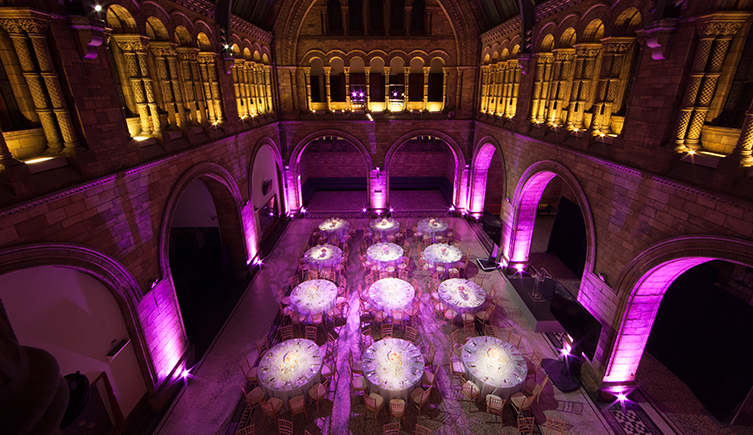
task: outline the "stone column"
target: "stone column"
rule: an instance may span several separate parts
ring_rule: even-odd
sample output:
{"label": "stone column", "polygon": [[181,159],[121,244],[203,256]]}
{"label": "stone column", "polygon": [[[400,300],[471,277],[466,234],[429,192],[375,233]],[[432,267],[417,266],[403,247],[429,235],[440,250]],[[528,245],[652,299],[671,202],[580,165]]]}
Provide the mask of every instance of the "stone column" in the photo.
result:
{"label": "stone column", "polygon": [[350,67],[346,66],[344,68],[345,82],[345,86],[346,96],[345,94],[346,101],[346,107],[348,110],[352,110],[351,104],[350,85],[349,77],[350,73]]}
{"label": "stone column", "polygon": [[734,159],[739,160],[741,165],[745,167],[749,167],[753,166],[753,101],[746,113],[744,123],[742,127],[741,132],[735,147],[731,155]]}
{"label": "stone column", "polygon": [[186,128],[188,124],[185,113],[182,92],[182,88],[178,72],[179,71],[176,51],[174,46],[172,43],[170,47],[166,52],[167,61],[171,88],[175,103],[175,110],[177,117],[177,121],[178,125],[181,129]]}
{"label": "stone column", "polygon": [[214,103],[212,96],[212,90],[211,79],[209,74],[210,68],[209,58],[213,56],[213,53],[200,52],[198,56],[198,60],[203,92],[205,102],[208,113],[208,119],[210,124],[215,124],[218,120],[215,111],[216,106]]}
{"label": "stone column", "polygon": [[517,106],[517,100],[519,89],[520,76],[521,72],[517,60],[509,60],[510,79],[508,97],[505,114],[509,118],[516,116]]}
{"label": "stone column", "polygon": [[390,67],[385,65],[384,69],[385,79],[385,111],[390,111],[389,102],[390,95],[389,88]]}
{"label": "stone column", "polygon": [[266,106],[265,89],[263,81],[263,65],[257,64],[255,67],[254,73],[256,88],[257,92],[256,92],[258,104],[261,113],[267,113],[268,111]]}
{"label": "stone column", "polygon": [[32,53],[29,48],[29,39],[25,33],[20,20],[16,19],[3,19],[0,23],[9,35],[13,43],[25,79],[33,100],[35,108],[40,120],[49,150],[55,153],[62,151],[63,147],[63,139],[58,127],[56,118],[46,91],[46,85],[41,73],[37,70]]}
{"label": "stone column", "polygon": [[442,110],[446,109],[447,103],[447,90],[448,76],[449,72],[446,70],[444,66],[443,67],[443,92],[442,103],[443,101]]}
{"label": "stone column", "polygon": [[175,108],[175,100],[172,92],[169,71],[166,58],[167,52],[170,48],[169,43],[161,42],[152,42],[149,48],[154,58],[157,69],[156,73],[159,85],[161,89],[164,108],[168,113],[168,121],[173,129],[179,129],[179,122]]}
{"label": "stone column", "polygon": [[366,94],[366,106],[367,110],[371,110],[370,105],[370,68],[371,67],[368,66],[364,67],[365,74]]}
{"label": "stone column", "polygon": [[330,112],[331,110],[331,91],[330,76],[332,67],[328,66],[324,66],[325,74],[325,85],[326,93],[327,111]]}
{"label": "stone column", "polygon": [[507,61],[503,62],[498,62],[497,69],[495,75],[496,78],[494,88],[492,113],[493,115],[502,116],[504,106],[503,101],[507,75]]}
{"label": "stone column", "polygon": [[161,133],[161,124],[155,95],[153,87],[153,83],[150,74],[147,61],[146,44],[142,43],[134,47],[135,53],[138,59],[138,63],[142,81],[144,85],[146,99],[151,117],[152,127],[154,133]]}
{"label": "stone column", "polygon": [[[404,111],[408,110],[409,94],[409,87],[410,71],[410,67],[404,67]],[[385,27],[390,27],[387,23]],[[384,3],[390,3],[388,0]]]}
{"label": "stone column", "polygon": [[601,40],[603,53],[603,58],[599,81],[596,87],[595,101],[591,126],[594,135],[606,135],[611,134],[611,116],[614,111],[614,105],[618,98],[625,92],[626,84],[620,83],[624,66],[629,65],[629,61],[626,57],[636,38],[625,38],[609,37]]}
{"label": "stone column", "polygon": [[271,73],[271,65],[263,65],[264,73],[265,84],[266,94],[266,103],[267,111],[271,113],[274,111],[273,107],[272,96]]}
{"label": "stone column", "polygon": [[262,112],[262,106],[260,101],[257,87],[256,68],[256,63],[251,61],[252,62],[246,62],[246,67],[247,83],[249,83],[249,95],[252,100],[252,105],[248,108],[253,111],[254,117]]}
{"label": "stone column", "polygon": [[140,136],[152,136],[152,128],[149,119],[149,112],[144,84],[141,79],[141,70],[136,51],[137,48],[143,52],[143,43],[139,35],[119,35],[111,35],[118,47],[123,53],[125,61],[124,69],[127,69],[127,76],[129,77],[131,90],[133,94],[137,112],[139,116],[141,129]]}
{"label": "stone column", "polygon": [[304,67],[303,70],[304,70],[304,74],[306,85],[307,108],[311,111],[313,112],[312,106],[311,85],[310,72],[311,68],[309,67]]}
{"label": "stone column", "polygon": [[428,110],[428,83],[429,79],[430,67],[423,67],[423,83],[424,87],[423,92],[423,99],[424,105],[423,109],[424,111]]}
{"label": "stone column", "polygon": [[544,120],[544,114],[546,103],[546,96],[548,92],[553,56],[551,53],[536,53],[536,67],[533,90],[532,91],[532,106],[529,120],[533,123],[541,124]]}
{"label": "stone column", "polygon": [[215,109],[215,116],[218,122],[224,121],[222,106],[222,95],[220,91],[219,82],[217,76],[216,55],[213,53],[211,57],[209,57],[207,67],[209,75],[210,87],[213,102]]}
{"label": "stone column", "polygon": [[730,41],[742,25],[742,21],[747,15],[728,13],[717,13],[699,19],[696,29],[699,36],[699,41],[691,70],[690,77],[681,106],[675,137],[675,151],[680,152],[700,149],[700,134],[708,112],[728,49]]}
{"label": "stone column", "polygon": [[177,51],[182,79],[182,89],[185,95],[185,107],[188,112],[188,117],[192,126],[197,126],[201,124],[203,120],[202,115],[203,111],[199,107],[198,95],[195,91],[195,81],[193,73],[192,61],[196,56],[195,49],[179,47]]}
{"label": "stone column", "polygon": [[481,113],[487,113],[488,108],[489,96],[488,97],[489,84],[488,84],[490,72],[490,65],[481,65],[481,87],[480,110]]}
{"label": "stone column", "polygon": [[554,49],[554,58],[552,82],[547,119],[550,126],[555,127],[563,127],[562,112],[563,107],[566,103],[566,99],[572,63],[575,57],[575,49]]}
{"label": "stone column", "polygon": [[583,119],[586,106],[590,100],[590,91],[597,57],[601,49],[601,44],[576,44],[576,71],[573,80],[570,107],[568,117],[568,129],[575,131],[580,131],[585,129]]}
{"label": "stone column", "polygon": [[80,147],[74,130],[69,111],[67,107],[57,73],[53,64],[46,37],[46,31],[48,26],[47,22],[39,20],[22,20],[21,23],[31,40],[39,67],[47,89],[55,116],[66,148],[72,149]]}
{"label": "stone column", "polygon": [[231,75],[233,82],[233,91],[235,96],[237,113],[240,119],[245,119],[247,115],[245,96],[244,76],[243,72],[244,66],[244,59],[233,59],[233,63],[231,69]]}
{"label": "stone column", "polygon": [[244,61],[244,66],[241,72],[244,77],[244,82],[246,97],[246,103],[248,115],[254,118],[258,112],[256,105],[255,91],[253,81],[253,72],[254,62]]}

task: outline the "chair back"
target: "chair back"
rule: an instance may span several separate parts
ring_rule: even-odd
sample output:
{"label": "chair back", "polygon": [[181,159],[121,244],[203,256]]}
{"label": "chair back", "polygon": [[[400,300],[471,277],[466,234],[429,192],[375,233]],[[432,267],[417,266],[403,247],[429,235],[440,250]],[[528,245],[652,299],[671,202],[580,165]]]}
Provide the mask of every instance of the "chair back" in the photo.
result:
{"label": "chair back", "polygon": [[567,425],[565,421],[555,418],[548,418],[546,424],[546,430],[545,435],[563,435]]}
{"label": "chair back", "polygon": [[396,422],[398,423],[393,423],[385,424],[383,427],[383,435],[399,435],[400,429],[400,422]]}
{"label": "chair back", "polygon": [[363,396],[366,409],[372,411],[376,412],[376,400],[368,395],[367,396],[364,392],[364,396]]}
{"label": "chair back", "polygon": [[258,353],[259,358],[261,358],[267,350],[269,350],[268,344],[266,339],[261,339],[256,342],[256,346]]}
{"label": "chair back", "polygon": [[496,337],[498,333],[499,328],[498,327],[494,325],[486,324],[484,328],[484,333],[487,337],[488,336]]}
{"label": "chair back", "polygon": [[281,337],[282,341],[286,341],[294,338],[293,333],[293,325],[288,325],[281,328],[280,329]]}
{"label": "chair back", "polygon": [[292,435],[293,433],[293,422],[288,420],[282,419],[278,419],[278,430],[280,435]]}
{"label": "chair back", "polygon": [[534,372],[538,371],[543,359],[543,355],[538,352],[539,351],[534,349],[530,359],[532,367],[534,371]]}
{"label": "chair back", "polygon": [[318,333],[318,328],[315,326],[306,326],[305,329],[305,338],[314,342],[316,342]]}
{"label": "chair back", "polygon": [[465,339],[472,338],[475,333],[475,323],[472,321],[468,322],[464,323],[463,331]]}
{"label": "chair back", "polygon": [[417,424],[416,426],[415,435],[433,435],[433,431],[430,429],[426,427]]}
{"label": "chair back", "polygon": [[417,338],[418,331],[417,329],[410,326],[406,327],[405,339],[410,342],[415,343],[415,342]]}
{"label": "chair back", "polygon": [[403,401],[393,400],[395,401],[390,401],[389,406],[390,404],[390,411],[393,417],[397,417],[400,418],[404,415],[406,403]]}
{"label": "chair back", "polygon": [[241,429],[236,432],[236,435],[255,435],[255,425],[252,423],[247,426]]}
{"label": "chair back", "polygon": [[382,338],[391,337],[393,336],[393,325],[389,323],[383,323],[381,327],[381,330]]}
{"label": "chair back", "polygon": [[434,387],[434,385],[431,385],[428,389],[424,390],[424,391],[421,396],[421,403],[419,404],[423,405],[428,402],[431,392],[431,391]]}
{"label": "chair back", "polygon": [[289,406],[293,415],[300,413],[305,411],[305,396],[301,395],[297,395],[299,396],[295,396],[289,400]]}
{"label": "chair back", "polygon": [[518,434],[521,435],[523,434],[528,435],[533,435],[534,426],[535,420],[534,422],[534,417],[524,417],[519,414],[518,417]]}
{"label": "chair back", "polygon": [[506,401],[499,397],[495,397],[491,395],[487,395],[487,408],[489,412],[498,414],[502,412]]}
{"label": "chair back", "polygon": [[462,394],[469,398],[472,398],[480,394],[480,390],[479,388],[474,382],[470,381],[466,381],[463,386],[462,389]]}
{"label": "chair back", "polygon": [[526,411],[530,409],[534,401],[537,397],[538,393],[540,393],[541,389],[541,388],[538,384],[534,389],[534,394],[525,398],[521,405],[520,412]]}

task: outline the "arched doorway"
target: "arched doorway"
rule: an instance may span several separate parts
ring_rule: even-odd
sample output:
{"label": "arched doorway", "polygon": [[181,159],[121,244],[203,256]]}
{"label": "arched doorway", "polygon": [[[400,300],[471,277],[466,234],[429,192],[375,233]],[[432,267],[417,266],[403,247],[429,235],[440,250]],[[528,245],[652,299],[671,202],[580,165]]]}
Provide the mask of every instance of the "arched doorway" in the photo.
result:
{"label": "arched doorway", "polygon": [[[367,151],[354,137],[338,131],[327,131],[305,138],[301,141],[292,154],[291,158],[294,174],[297,174],[297,183],[299,206],[308,213],[361,213],[363,209],[369,207],[368,188],[368,178],[372,163]],[[288,189],[297,187],[288,185]]]}
{"label": "arched doorway", "polygon": [[397,212],[414,211],[445,213],[458,204],[459,161],[465,161],[458,148],[445,137],[424,132],[400,138],[388,151],[385,161],[387,179],[388,201],[390,208]]}
{"label": "arched doorway", "polygon": [[260,238],[260,257],[265,258],[284,226],[282,217],[285,213],[285,208],[281,172],[281,159],[272,144],[264,143],[257,150],[253,158],[249,181],[250,195],[253,200],[254,218],[258,223],[257,227]]}
{"label": "arched doorway", "polygon": [[495,244],[500,244],[502,227],[501,220],[502,204],[506,197],[505,171],[503,157],[495,141],[490,138],[485,138],[479,143],[482,143],[473,159],[469,195],[467,209],[470,215],[482,222],[484,230]]}
{"label": "arched doorway", "polygon": [[[678,322],[672,316],[692,314],[692,310],[700,308],[703,314],[701,318],[695,316],[692,320],[708,327],[715,322],[725,324],[734,309],[728,305],[720,313],[712,314],[722,302],[737,298],[734,289],[727,289],[733,279],[749,283],[750,265],[753,265],[753,242],[717,236],[700,235],[669,239],[651,246],[633,260],[617,280],[615,287],[616,294],[625,294],[619,309],[621,320],[613,340],[605,371],[604,382],[618,384],[640,380],[636,376],[650,337],[660,343],[672,332],[667,329],[666,323]],[[736,324],[731,330],[728,324],[724,334],[719,334],[710,341],[724,342],[727,338],[720,335],[730,335],[738,342],[719,353],[712,352],[713,343],[699,335],[692,337],[692,346],[685,351],[686,358],[704,359],[701,353],[710,352],[709,357],[733,363],[729,355],[750,357],[750,342],[744,339],[750,336],[750,329],[743,324]],[[723,383],[711,386],[737,401],[733,406],[741,400],[734,387],[750,388],[753,378],[736,370],[723,369],[734,374],[733,386],[728,388]],[[749,300],[742,302],[746,322],[751,322]],[[665,295],[671,299],[667,303],[670,319],[660,318],[661,311],[665,311]],[[653,329],[656,324],[659,328],[658,334],[665,336],[655,338]],[[694,307],[685,309],[687,313],[678,312],[689,304]],[[694,380],[687,384],[692,389]],[[684,374],[676,374],[681,380]],[[702,382],[710,380],[708,375]]]}
{"label": "arched doorway", "polygon": [[44,349],[56,358],[62,376],[79,372],[87,377],[92,385],[92,404],[104,407],[107,411],[102,422],[103,426],[117,426],[123,424],[124,420],[148,391],[138,357],[141,351],[138,339],[129,332],[134,327],[126,324],[121,308],[111,292],[102,282],[90,275],[72,268],[55,266],[44,266],[22,269],[0,275],[0,297],[11,325],[20,345]]}
{"label": "arched doorway", "polygon": [[588,203],[584,193],[574,176],[563,166],[554,162],[539,162],[528,169],[523,175],[516,190],[513,202],[514,216],[510,242],[507,254],[512,263],[527,263],[540,267],[544,267],[574,295],[578,294],[583,270],[590,271],[593,264],[595,233],[593,221]]}
{"label": "arched doorway", "polygon": [[240,195],[233,181],[225,177],[229,175],[216,168],[219,173],[208,172],[215,166],[203,168],[200,164],[182,177],[169,201],[163,226],[161,259],[164,268],[172,277],[189,341],[195,346],[197,358],[201,356],[211,343],[247,285],[247,253],[244,245],[245,239],[240,216]]}

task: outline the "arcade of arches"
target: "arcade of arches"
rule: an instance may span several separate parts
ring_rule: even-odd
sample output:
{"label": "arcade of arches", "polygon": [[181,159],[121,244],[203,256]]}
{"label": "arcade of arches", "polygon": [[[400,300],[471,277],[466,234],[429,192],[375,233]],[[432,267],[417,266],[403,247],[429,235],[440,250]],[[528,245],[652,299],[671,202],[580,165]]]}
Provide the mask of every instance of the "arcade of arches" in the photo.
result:
{"label": "arcade of arches", "polygon": [[[690,369],[669,345],[679,324],[697,327],[686,311],[722,326],[725,315],[749,326],[753,296],[753,153],[753,8],[745,2],[613,0],[278,0],[166,0],[104,1],[0,0],[0,324],[0,425],[18,433],[52,433],[62,419],[70,393],[61,376],[81,371],[97,389],[114,431],[150,431],[176,398],[194,384],[183,376],[201,367],[233,332],[229,325],[250,301],[270,311],[255,319],[252,335],[227,361],[237,379],[217,381],[217,394],[239,399],[237,362],[257,359],[256,339],[280,326],[278,289],[288,287],[291,272],[272,258],[295,259],[320,220],[336,214],[352,221],[353,238],[344,240],[351,279],[364,280],[357,252],[369,219],[393,216],[411,229],[420,218],[435,216],[450,220],[473,273],[494,275],[507,306],[496,306],[500,326],[526,337],[528,360],[539,342],[557,360],[562,334],[544,335],[514,281],[543,268],[552,275],[595,329],[577,374],[581,395],[595,404],[619,389],[660,397],[664,385],[647,366],[669,371],[703,403],[698,414],[713,415],[714,422],[744,424],[753,412],[753,379],[720,369],[706,356]],[[739,367],[751,366],[750,333],[709,327],[695,333],[698,340],[728,343],[714,355]],[[415,279],[429,279],[414,241],[404,241]],[[491,255],[504,268],[484,273],[472,261]],[[712,387],[696,378],[703,371],[723,372]],[[535,415],[569,419],[555,404]],[[568,398],[550,383],[543,394],[563,402]],[[229,421],[234,404],[213,415],[214,421]],[[703,302],[708,311],[691,311],[684,297]],[[449,339],[425,331],[424,343]],[[571,433],[590,433],[573,419]],[[437,388],[451,383],[441,373]],[[363,307],[351,300],[351,315]],[[504,429],[516,423],[502,416]],[[485,433],[480,421],[471,431]]]}

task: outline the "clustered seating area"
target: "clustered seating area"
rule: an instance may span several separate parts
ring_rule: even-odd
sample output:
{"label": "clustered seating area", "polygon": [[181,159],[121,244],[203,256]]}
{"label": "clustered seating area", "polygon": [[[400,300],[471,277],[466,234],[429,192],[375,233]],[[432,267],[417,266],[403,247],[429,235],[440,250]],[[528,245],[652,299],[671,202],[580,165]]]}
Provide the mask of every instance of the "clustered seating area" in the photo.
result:
{"label": "clustered seating area", "polygon": [[[310,434],[347,432],[370,434],[440,434],[445,425],[458,423],[444,420],[462,412],[472,424],[467,433],[566,433],[567,423],[552,417],[536,422],[534,408],[539,405],[542,394],[552,391],[547,374],[541,368],[542,352],[527,349],[521,333],[504,315],[497,286],[486,283],[487,274],[469,266],[471,250],[459,237],[456,225],[440,219],[403,219],[381,218],[370,222],[361,219],[355,226],[340,218],[332,218],[312,227],[311,233],[296,252],[298,268],[290,273],[288,285],[275,290],[280,313],[264,338],[255,344],[259,355],[255,362],[243,357],[239,365],[246,381],[240,385],[247,405],[235,434]],[[439,231],[425,232],[427,225]]]}

